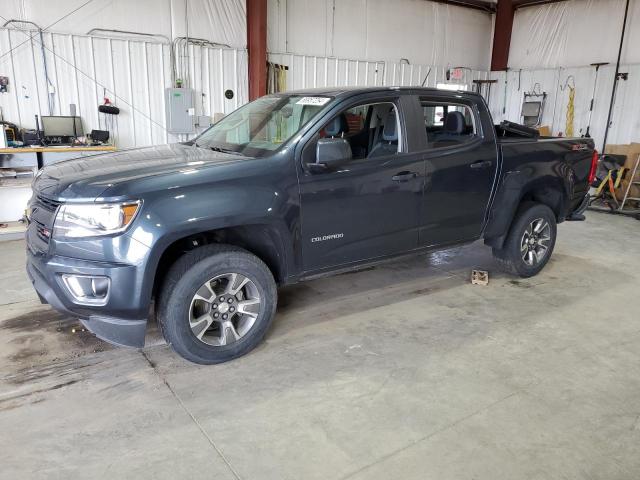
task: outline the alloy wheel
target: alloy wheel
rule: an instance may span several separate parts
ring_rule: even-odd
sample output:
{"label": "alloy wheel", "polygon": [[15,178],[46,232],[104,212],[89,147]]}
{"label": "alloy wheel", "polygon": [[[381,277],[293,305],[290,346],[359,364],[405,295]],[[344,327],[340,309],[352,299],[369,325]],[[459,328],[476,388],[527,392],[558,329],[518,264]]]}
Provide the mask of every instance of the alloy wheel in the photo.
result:
{"label": "alloy wheel", "polygon": [[537,265],[544,259],[548,252],[551,239],[551,227],[548,221],[542,218],[539,218],[532,221],[525,230],[521,239],[521,245],[520,247],[522,259],[526,265],[531,267]]}
{"label": "alloy wheel", "polygon": [[251,330],[262,308],[261,298],[255,283],[249,278],[239,273],[225,273],[212,278],[204,283],[196,292],[191,301],[189,309],[189,327],[198,340],[208,345],[219,347],[237,342]]}

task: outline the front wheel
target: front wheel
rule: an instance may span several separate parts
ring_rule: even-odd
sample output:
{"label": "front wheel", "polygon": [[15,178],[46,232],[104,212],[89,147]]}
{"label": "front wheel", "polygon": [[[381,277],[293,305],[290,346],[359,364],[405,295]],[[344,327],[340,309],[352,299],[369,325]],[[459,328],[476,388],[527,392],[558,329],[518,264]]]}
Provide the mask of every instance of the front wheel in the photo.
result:
{"label": "front wheel", "polygon": [[158,318],[164,337],[174,350],[185,359],[201,364],[221,363],[243,355],[253,349],[264,337],[275,314],[277,298],[277,291],[274,279],[269,269],[260,259],[241,249],[225,245],[210,245],[187,253],[174,264],[168,273],[160,297]]}
{"label": "front wheel", "polygon": [[493,254],[505,271],[524,278],[533,276],[540,272],[549,260],[555,245],[557,230],[555,215],[551,209],[545,205],[534,203],[526,203],[518,211],[502,249],[493,248]]}

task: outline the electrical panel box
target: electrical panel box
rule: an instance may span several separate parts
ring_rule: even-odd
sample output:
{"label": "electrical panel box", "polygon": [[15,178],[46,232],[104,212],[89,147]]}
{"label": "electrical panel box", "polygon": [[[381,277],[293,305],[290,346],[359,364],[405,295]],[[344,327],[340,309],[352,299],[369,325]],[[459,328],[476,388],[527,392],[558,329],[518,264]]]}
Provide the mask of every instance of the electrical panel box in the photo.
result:
{"label": "electrical panel box", "polygon": [[165,88],[165,103],[167,132],[174,134],[184,134],[195,133],[195,126],[194,117],[195,113],[194,104],[194,90],[186,88]]}

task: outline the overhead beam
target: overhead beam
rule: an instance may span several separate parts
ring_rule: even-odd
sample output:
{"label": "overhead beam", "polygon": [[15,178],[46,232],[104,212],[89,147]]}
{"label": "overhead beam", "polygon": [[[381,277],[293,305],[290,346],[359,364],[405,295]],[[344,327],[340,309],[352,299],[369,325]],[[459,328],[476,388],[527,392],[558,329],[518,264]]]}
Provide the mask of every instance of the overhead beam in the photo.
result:
{"label": "overhead beam", "polygon": [[495,3],[485,0],[430,0],[439,3],[453,5],[468,8],[484,11],[490,13],[494,13],[496,10]]}
{"label": "overhead beam", "polygon": [[249,100],[253,100],[266,94],[267,90],[267,0],[246,0],[247,39],[248,59]]}
{"label": "overhead beam", "polygon": [[513,0],[513,4],[515,9],[523,8],[525,7],[536,6],[567,1],[565,0]]}
{"label": "overhead beam", "polygon": [[[440,3],[480,10],[491,13],[496,13],[496,2],[485,0],[429,0],[438,3]],[[513,0],[513,5],[515,9],[539,5],[562,2],[568,0]]]}
{"label": "overhead beam", "polygon": [[514,13],[515,13],[514,0],[498,0],[497,4],[494,31],[492,52],[491,67],[491,71],[501,71],[508,69],[508,62],[511,36],[512,32]]}

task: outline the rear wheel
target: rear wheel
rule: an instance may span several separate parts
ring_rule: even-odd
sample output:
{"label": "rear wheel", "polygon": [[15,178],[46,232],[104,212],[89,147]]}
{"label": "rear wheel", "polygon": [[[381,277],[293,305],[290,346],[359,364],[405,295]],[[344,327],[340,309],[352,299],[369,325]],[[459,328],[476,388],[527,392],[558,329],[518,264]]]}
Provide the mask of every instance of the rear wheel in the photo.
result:
{"label": "rear wheel", "polygon": [[549,260],[555,245],[557,230],[555,215],[551,209],[545,205],[533,203],[526,203],[520,207],[502,249],[493,249],[493,254],[506,272],[523,277],[532,277],[541,271]]}
{"label": "rear wheel", "polygon": [[211,245],[189,252],[178,260],[169,271],[161,294],[158,315],[162,331],[167,341],[177,353],[188,360],[202,364],[210,364],[224,362],[243,355],[253,349],[265,335],[275,314],[277,295],[275,282],[269,269],[260,259],[241,249],[224,245]]}

